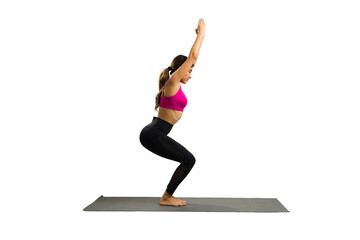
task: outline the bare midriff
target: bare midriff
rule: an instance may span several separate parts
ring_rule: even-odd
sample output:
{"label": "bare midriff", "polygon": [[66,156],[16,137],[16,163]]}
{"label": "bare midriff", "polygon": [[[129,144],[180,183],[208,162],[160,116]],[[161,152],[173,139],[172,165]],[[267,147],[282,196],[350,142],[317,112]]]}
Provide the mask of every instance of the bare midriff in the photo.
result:
{"label": "bare midriff", "polygon": [[159,107],[158,118],[159,118],[173,125],[182,117],[183,112],[181,111],[180,111]]}

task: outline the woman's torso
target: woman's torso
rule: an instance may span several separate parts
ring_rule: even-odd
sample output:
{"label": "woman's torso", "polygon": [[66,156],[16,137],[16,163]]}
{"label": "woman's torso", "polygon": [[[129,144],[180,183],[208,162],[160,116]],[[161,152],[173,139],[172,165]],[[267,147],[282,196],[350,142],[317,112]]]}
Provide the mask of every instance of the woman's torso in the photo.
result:
{"label": "woman's torso", "polygon": [[[159,107],[158,118],[162,119],[168,122],[173,125],[175,125],[175,123],[179,121],[179,120],[182,116],[183,113],[184,112],[171,109],[163,108],[164,107]],[[179,91],[180,87],[180,82],[173,84],[169,84],[172,82],[168,81],[167,80],[167,84],[165,84],[164,91],[164,95],[165,97],[169,97],[173,96]]]}

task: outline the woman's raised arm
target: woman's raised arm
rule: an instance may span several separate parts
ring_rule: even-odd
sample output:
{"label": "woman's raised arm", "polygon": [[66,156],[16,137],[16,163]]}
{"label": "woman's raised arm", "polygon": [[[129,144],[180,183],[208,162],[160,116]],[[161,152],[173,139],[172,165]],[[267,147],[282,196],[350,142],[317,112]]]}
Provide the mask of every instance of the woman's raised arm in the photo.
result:
{"label": "woman's raised arm", "polygon": [[181,65],[177,71],[176,70],[170,79],[174,82],[180,81],[183,77],[185,77],[190,68],[194,67],[198,58],[203,39],[204,39],[206,29],[205,28],[205,24],[203,19],[201,18],[199,21],[197,29],[195,30],[197,35],[195,42],[192,47],[190,51],[189,55],[185,62]]}

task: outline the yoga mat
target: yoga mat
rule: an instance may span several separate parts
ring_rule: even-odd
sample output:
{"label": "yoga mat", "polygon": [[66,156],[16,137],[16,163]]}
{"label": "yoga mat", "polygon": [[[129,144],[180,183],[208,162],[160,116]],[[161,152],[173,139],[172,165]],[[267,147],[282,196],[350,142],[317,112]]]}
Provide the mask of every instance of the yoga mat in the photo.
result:
{"label": "yoga mat", "polygon": [[187,205],[178,207],[174,206],[161,206],[159,202],[161,197],[105,197],[102,195],[83,210],[86,211],[164,211],[187,212],[290,212],[275,198],[205,198],[177,197],[182,200],[186,200]]}

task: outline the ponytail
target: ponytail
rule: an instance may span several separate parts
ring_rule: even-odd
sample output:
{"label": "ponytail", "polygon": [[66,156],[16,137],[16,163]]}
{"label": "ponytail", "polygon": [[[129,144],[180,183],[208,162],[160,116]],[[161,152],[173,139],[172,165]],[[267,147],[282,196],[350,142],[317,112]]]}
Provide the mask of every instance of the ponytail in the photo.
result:
{"label": "ponytail", "polygon": [[161,73],[159,77],[159,90],[156,96],[155,101],[155,110],[157,111],[159,110],[157,110],[160,104],[160,100],[162,93],[162,89],[165,83],[169,78],[169,68],[165,68]]}

